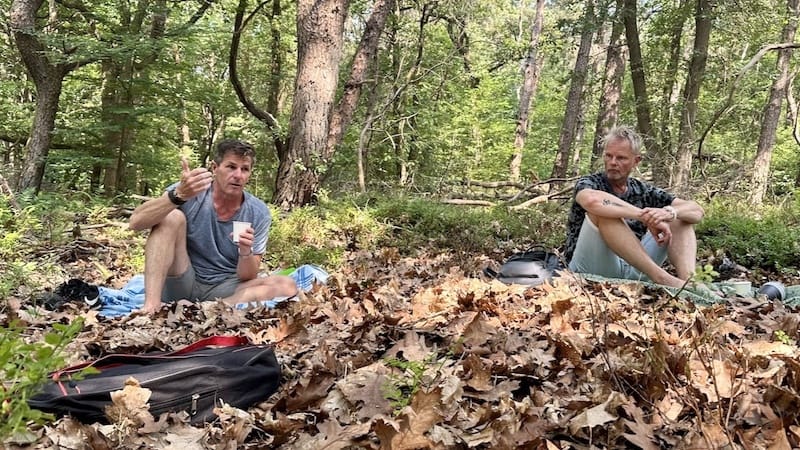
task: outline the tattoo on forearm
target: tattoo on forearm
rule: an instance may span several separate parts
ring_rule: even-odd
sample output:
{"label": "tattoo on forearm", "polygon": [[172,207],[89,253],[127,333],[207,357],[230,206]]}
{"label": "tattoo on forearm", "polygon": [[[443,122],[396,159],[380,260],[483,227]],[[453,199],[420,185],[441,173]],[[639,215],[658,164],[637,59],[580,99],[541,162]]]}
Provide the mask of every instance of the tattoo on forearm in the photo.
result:
{"label": "tattoo on forearm", "polygon": [[612,200],[607,199],[603,199],[601,203],[605,206],[614,206],[621,207],[624,206],[620,203],[611,201]]}

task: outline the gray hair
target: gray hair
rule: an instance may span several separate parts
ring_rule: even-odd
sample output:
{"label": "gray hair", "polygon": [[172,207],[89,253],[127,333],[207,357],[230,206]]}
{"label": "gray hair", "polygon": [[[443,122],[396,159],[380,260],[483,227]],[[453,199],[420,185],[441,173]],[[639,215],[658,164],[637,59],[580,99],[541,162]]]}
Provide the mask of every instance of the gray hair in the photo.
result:
{"label": "gray hair", "polygon": [[601,141],[603,149],[607,148],[608,143],[619,140],[626,140],[630,143],[632,152],[636,155],[640,155],[643,147],[643,142],[642,138],[633,127],[623,125],[614,127],[608,131]]}

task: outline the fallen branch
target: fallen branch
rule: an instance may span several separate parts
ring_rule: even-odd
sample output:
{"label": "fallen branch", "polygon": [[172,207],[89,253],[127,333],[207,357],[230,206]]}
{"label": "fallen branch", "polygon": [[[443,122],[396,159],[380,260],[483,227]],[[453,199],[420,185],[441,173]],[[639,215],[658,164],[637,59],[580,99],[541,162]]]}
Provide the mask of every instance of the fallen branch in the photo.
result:
{"label": "fallen branch", "polygon": [[511,207],[512,210],[517,210],[525,208],[535,204],[540,203],[546,202],[550,200],[555,197],[571,192],[573,187],[571,185],[559,191],[540,195],[517,205]]}
{"label": "fallen branch", "polygon": [[472,186],[476,186],[484,188],[494,188],[513,187],[519,189],[524,189],[525,187],[522,183],[510,181],[499,181],[491,182],[472,180],[463,180],[460,184],[468,187]]}
{"label": "fallen branch", "polygon": [[441,201],[446,204],[460,205],[479,206],[495,206],[495,203],[487,201],[480,200],[458,199],[445,199]]}

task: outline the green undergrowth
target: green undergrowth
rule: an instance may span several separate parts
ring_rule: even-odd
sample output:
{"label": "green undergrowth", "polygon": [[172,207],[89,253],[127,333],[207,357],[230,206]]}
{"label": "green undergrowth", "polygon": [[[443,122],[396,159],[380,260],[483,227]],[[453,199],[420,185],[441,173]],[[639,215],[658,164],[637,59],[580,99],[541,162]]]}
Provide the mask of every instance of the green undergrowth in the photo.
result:
{"label": "green undergrowth", "polygon": [[28,342],[25,338],[24,329],[19,325],[12,323],[0,329],[0,444],[8,438],[13,437],[25,441],[28,426],[32,423],[40,423],[52,419],[51,415],[29,407],[27,401],[38,392],[50,372],[64,366],[66,346],[74,339],[83,327],[83,319],[77,318],[67,324],[53,323],[51,331],[45,334],[41,342]]}
{"label": "green undergrowth", "polygon": [[[335,270],[342,265],[348,252],[396,248],[401,254],[412,255],[421,250],[437,251],[468,255],[502,255],[539,245],[557,249],[562,246],[568,205],[560,203],[539,204],[525,210],[513,210],[503,207],[478,207],[446,204],[436,199],[396,195],[356,195],[323,200],[320,204],[296,209],[287,213],[273,208],[273,223],[264,264],[267,271],[307,264],[316,264],[328,270]],[[0,196],[0,298],[6,298],[20,286],[29,286],[32,291],[40,290],[42,277],[59,273],[59,263],[47,259],[48,250],[70,243],[74,238],[71,232],[76,223],[87,224],[126,220],[106,217],[120,207],[107,200],[77,194],[72,197],[45,195],[22,197],[13,201]],[[706,219],[697,226],[700,262],[723,255],[748,268],[782,272],[789,275],[796,274],[800,259],[800,205],[785,201],[781,206],[767,206],[756,211],[737,202],[716,201],[706,206]],[[122,250],[130,252],[124,260],[141,270],[143,249],[130,238],[130,232],[123,228],[105,227],[106,238],[128,243]]]}
{"label": "green undergrowth", "polygon": [[756,211],[741,204],[729,202],[715,202],[706,206],[706,218],[696,227],[699,243],[699,255],[724,255],[730,257],[737,263],[751,269],[762,269],[787,273],[795,272],[800,266],[800,208],[794,204],[764,207]]}
{"label": "green undergrowth", "polygon": [[267,258],[270,267],[282,267],[310,263],[330,267],[338,267],[346,251],[366,250],[370,251],[385,247],[395,247],[403,254],[412,254],[421,249],[433,249],[468,254],[490,253],[499,249],[522,250],[536,244],[557,248],[563,240],[563,223],[565,215],[557,205],[545,205],[530,210],[511,211],[506,208],[489,208],[449,205],[433,200],[402,197],[352,197],[297,209],[289,213],[273,212],[273,222]]}

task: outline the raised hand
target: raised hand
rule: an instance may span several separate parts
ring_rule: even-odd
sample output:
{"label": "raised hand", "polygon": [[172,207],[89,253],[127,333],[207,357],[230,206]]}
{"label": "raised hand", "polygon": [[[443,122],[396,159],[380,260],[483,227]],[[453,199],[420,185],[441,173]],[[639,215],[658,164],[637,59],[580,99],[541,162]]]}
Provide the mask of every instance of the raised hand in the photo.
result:
{"label": "raised hand", "polygon": [[181,162],[182,170],[180,183],[176,190],[179,197],[185,201],[208,189],[213,181],[213,175],[208,169],[201,167],[190,169],[188,161],[185,157],[181,157]]}

